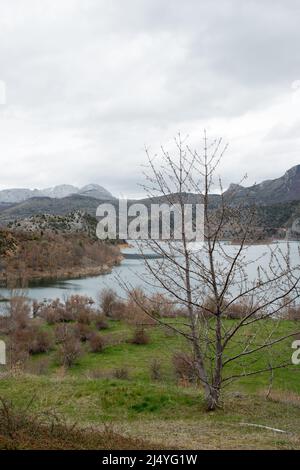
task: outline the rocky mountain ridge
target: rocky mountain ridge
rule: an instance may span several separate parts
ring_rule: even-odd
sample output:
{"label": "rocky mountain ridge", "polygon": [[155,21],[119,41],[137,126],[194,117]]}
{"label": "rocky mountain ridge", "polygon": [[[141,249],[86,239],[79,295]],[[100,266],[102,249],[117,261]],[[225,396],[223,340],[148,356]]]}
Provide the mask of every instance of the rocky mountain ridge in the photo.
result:
{"label": "rocky mountain ridge", "polygon": [[45,197],[61,199],[62,198],[77,194],[78,195],[92,197],[96,199],[107,200],[114,199],[113,195],[103,187],[97,184],[90,184],[86,185],[81,188],[71,185],[64,184],[42,189],[38,189],[16,188],[0,190],[0,204],[3,205],[20,203],[32,198]]}

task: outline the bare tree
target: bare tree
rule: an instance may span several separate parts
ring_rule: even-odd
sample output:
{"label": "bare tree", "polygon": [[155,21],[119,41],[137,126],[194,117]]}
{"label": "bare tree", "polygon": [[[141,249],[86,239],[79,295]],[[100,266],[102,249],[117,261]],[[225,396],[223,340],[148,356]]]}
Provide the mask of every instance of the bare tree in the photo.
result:
{"label": "bare tree", "polygon": [[[166,320],[147,302],[139,305],[148,315],[187,339],[192,349],[194,366],[199,380],[203,387],[208,411],[220,406],[222,389],[234,380],[279,368],[290,366],[290,356],[283,359],[276,346],[297,333],[295,330],[280,332],[281,313],[299,298],[299,286],[300,272],[298,264],[291,256],[290,245],[272,244],[264,253],[262,245],[254,251],[253,244],[262,236],[255,207],[249,198],[245,201],[238,198],[238,186],[231,186],[228,191],[223,192],[221,181],[217,176],[218,166],[227,148],[220,139],[209,141],[205,131],[201,152],[191,149],[179,134],[175,141],[175,151],[172,155],[162,147],[160,155],[151,156],[147,149],[148,163],[145,188],[152,201],[180,204],[182,216],[181,240],[172,239],[167,242],[160,239],[146,241],[146,246],[158,254],[158,259],[150,260],[144,255],[144,260],[148,273],[146,280],[152,290],[153,285],[164,293],[185,312],[185,319]],[[190,199],[204,205],[204,244],[190,243],[186,236],[184,206]],[[134,298],[134,291],[127,282],[125,288]],[[220,188],[219,195],[214,195],[216,184]],[[139,247],[143,254],[145,242]],[[138,304],[140,299],[133,298]],[[231,242],[224,243],[225,238]],[[253,254],[258,250],[260,254]]]}

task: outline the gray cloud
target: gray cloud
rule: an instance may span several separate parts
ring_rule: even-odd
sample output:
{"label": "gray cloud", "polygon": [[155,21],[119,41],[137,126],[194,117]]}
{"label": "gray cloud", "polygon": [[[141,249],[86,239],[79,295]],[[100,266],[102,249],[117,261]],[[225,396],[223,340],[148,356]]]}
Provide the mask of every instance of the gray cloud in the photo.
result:
{"label": "gray cloud", "polygon": [[[225,182],[237,180],[246,171],[249,175],[249,183],[277,175],[300,161],[297,128],[300,116],[290,97],[300,91],[291,89],[291,83],[300,79],[300,59],[297,49],[300,39],[298,23],[300,5],[297,0],[252,0],[245,2],[234,0],[179,1],[139,0],[88,0],[84,2],[77,0],[25,0],[0,0],[1,9],[0,28],[0,51],[1,77],[7,84],[7,106],[0,106],[0,152],[2,164],[0,187],[17,186],[41,187],[62,183],[83,184],[96,182],[115,192],[136,194],[145,143],[156,149],[162,142],[167,144],[178,130],[189,133],[194,144],[200,141],[203,127],[223,135],[232,143],[223,169]],[[278,140],[283,131],[276,133],[276,129],[286,129],[288,144],[280,147]],[[289,123],[282,123],[283,115],[288,116]]]}

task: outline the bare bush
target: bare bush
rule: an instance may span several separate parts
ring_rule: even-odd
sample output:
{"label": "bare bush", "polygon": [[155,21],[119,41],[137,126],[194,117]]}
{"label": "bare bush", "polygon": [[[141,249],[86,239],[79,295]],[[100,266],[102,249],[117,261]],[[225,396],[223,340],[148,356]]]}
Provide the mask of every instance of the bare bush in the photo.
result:
{"label": "bare bush", "polygon": [[89,324],[81,323],[77,323],[73,326],[73,330],[75,335],[81,342],[85,342],[88,341],[92,333],[91,326],[90,328]]}
{"label": "bare bush", "polygon": [[67,313],[65,306],[59,299],[56,299],[47,304],[42,304],[39,309],[39,316],[45,320],[49,325],[53,325],[60,322],[67,322],[73,320],[72,316]]}
{"label": "bare bush", "polygon": [[165,317],[175,317],[181,314],[180,310],[177,306],[175,302],[169,299],[168,297],[161,293],[155,293],[149,298],[149,303],[152,309],[153,313],[154,316]]}
{"label": "bare bush", "polygon": [[92,335],[90,335],[89,341],[90,351],[94,353],[97,353],[102,352],[105,344],[104,340],[102,336],[95,332],[94,331]]}
{"label": "bare bush", "polygon": [[17,329],[24,329],[28,327],[29,323],[31,310],[28,300],[25,296],[21,295],[16,295],[18,296],[13,296],[10,300],[8,304],[7,311],[7,315],[9,318],[9,328],[11,331]]}
{"label": "bare bush", "polygon": [[28,344],[30,354],[36,354],[49,352],[53,347],[53,339],[52,335],[48,332],[37,327],[33,326],[31,326],[29,332],[29,346]]}
{"label": "bare bush", "polygon": [[139,326],[135,329],[134,334],[130,341],[132,344],[141,345],[146,345],[150,342],[150,338],[148,333],[145,331],[144,327]]}
{"label": "bare bush", "polygon": [[61,342],[57,351],[57,357],[59,364],[65,367],[70,367],[76,363],[82,354],[82,350],[81,345],[79,340],[74,337],[70,337]]}
{"label": "bare bush", "polygon": [[158,315],[156,313],[152,318],[146,313],[151,307],[149,300],[142,289],[138,288],[128,291],[128,298],[125,305],[124,313],[124,317],[128,323],[137,325],[142,323],[151,325],[156,324],[154,317]]}
{"label": "bare bush", "polygon": [[54,329],[55,341],[59,344],[67,340],[67,339],[75,337],[74,326],[62,323],[61,324],[57,324]]}
{"label": "bare bush", "polygon": [[175,373],[177,379],[187,381],[191,383],[195,382],[197,377],[195,365],[193,358],[190,354],[185,353],[181,352],[177,352],[172,356],[172,361]]}
{"label": "bare bush", "polygon": [[86,296],[72,295],[67,300],[65,303],[65,307],[66,311],[72,320],[78,321],[79,323],[90,324],[93,318],[93,314],[92,305],[94,303],[92,299]]}
{"label": "bare bush", "polygon": [[104,315],[108,317],[111,317],[113,312],[114,304],[118,301],[117,294],[111,289],[103,289],[100,294],[99,297],[99,301],[100,307]]}
{"label": "bare bush", "polygon": [[104,314],[97,312],[95,316],[95,325],[98,330],[108,329],[109,328],[109,324],[104,315]]}
{"label": "bare bush", "polygon": [[38,310],[38,315],[43,318],[47,321],[47,323],[52,325],[61,322],[66,322],[77,321],[81,323],[90,324],[94,317],[94,313],[92,307],[93,300],[85,296],[73,295],[68,298],[65,303],[62,302],[58,299],[54,300],[49,303],[44,303],[39,305]]}

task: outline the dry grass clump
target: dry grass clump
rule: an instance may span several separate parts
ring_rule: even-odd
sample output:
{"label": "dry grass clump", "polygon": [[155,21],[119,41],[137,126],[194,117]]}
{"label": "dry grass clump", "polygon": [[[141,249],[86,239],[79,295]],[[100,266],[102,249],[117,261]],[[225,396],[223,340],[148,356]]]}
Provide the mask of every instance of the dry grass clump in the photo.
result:
{"label": "dry grass clump", "polygon": [[130,377],[128,368],[126,367],[119,367],[121,368],[116,368],[113,372],[113,377],[122,380],[129,380]]}
{"label": "dry grass clump", "polygon": [[16,409],[11,402],[4,400],[0,398],[0,450],[77,450],[92,449],[115,450],[149,449],[162,448],[157,445],[152,445],[142,439],[126,437],[115,432],[108,426],[104,426],[103,432],[92,428],[86,429],[79,429],[75,424],[68,424],[64,417],[52,411],[36,414],[29,413],[30,404],[24,409]]}
{"label": "dry grass clump", "polygon": [[162,378],[161,362],[157,359],[156,358],[152,360],[150,364],[150,376],[152,380],[157,381],[161,380]]}
{"label": "dry grass clump", "polygon": [[259,394],[268,398],[268,400],[275,402],[292,405],[299,407],[300,407],[300,395],[297,393],[292,391],[286,390],[262,390]]}

